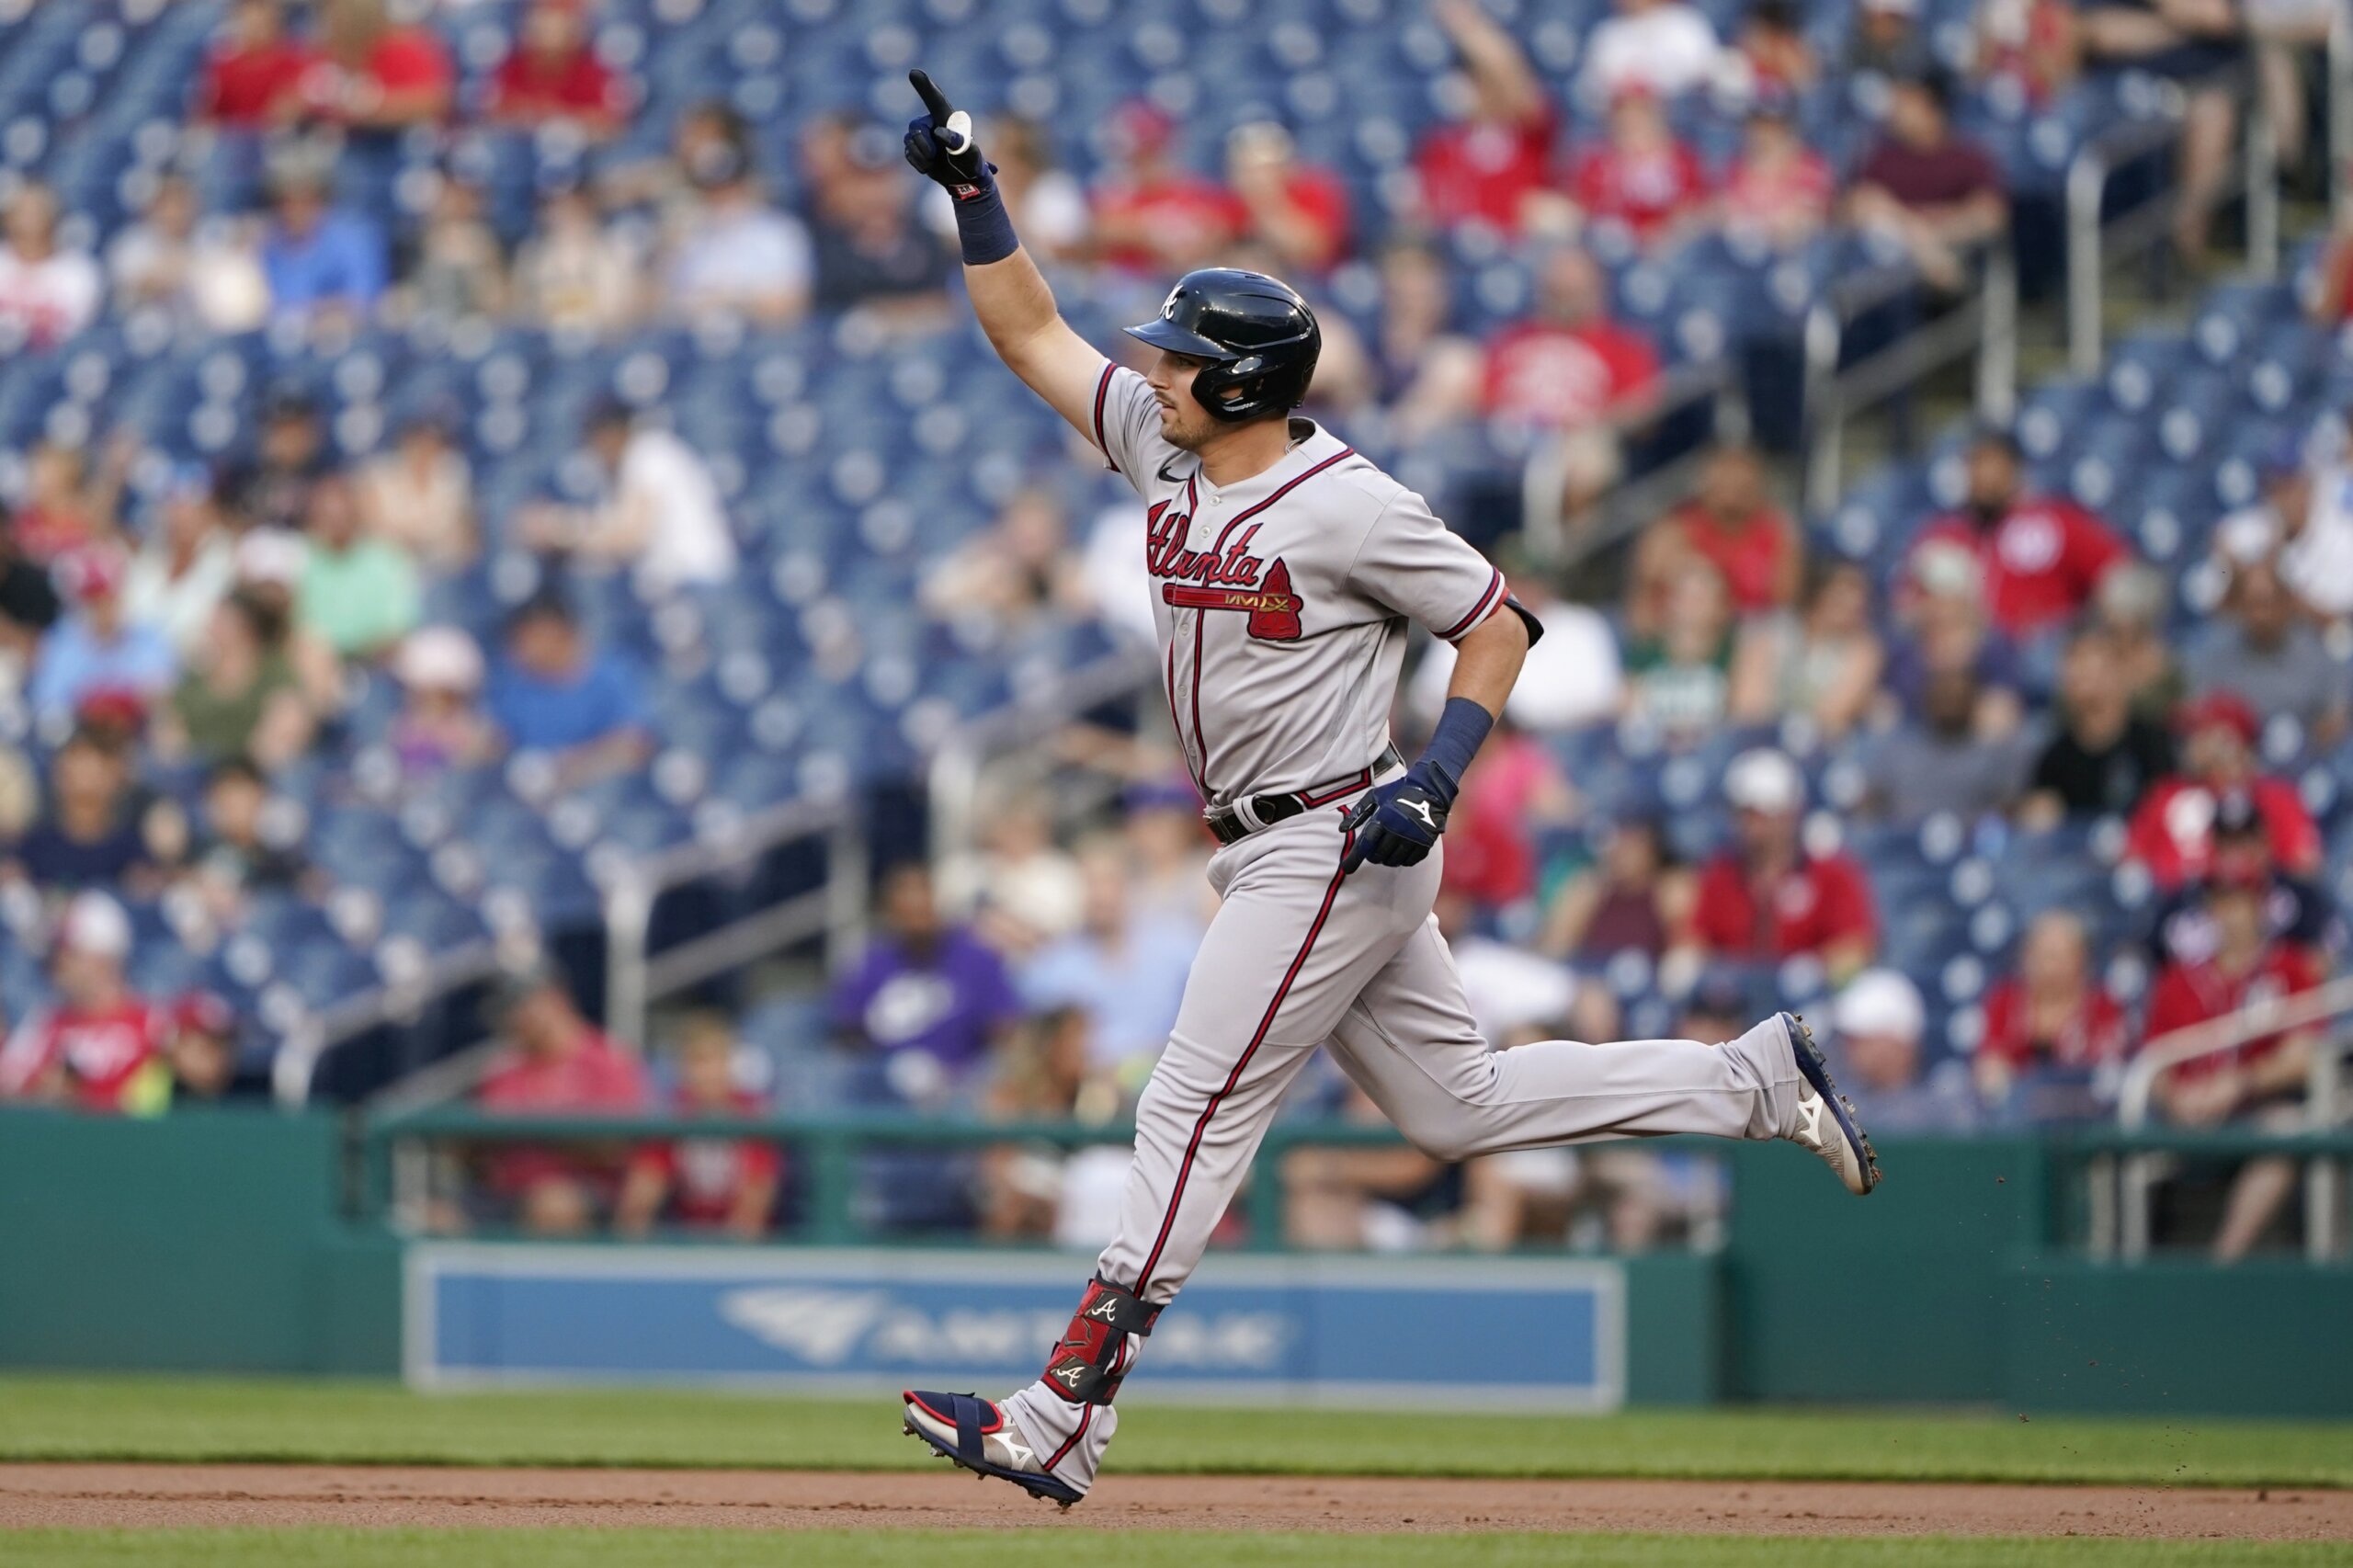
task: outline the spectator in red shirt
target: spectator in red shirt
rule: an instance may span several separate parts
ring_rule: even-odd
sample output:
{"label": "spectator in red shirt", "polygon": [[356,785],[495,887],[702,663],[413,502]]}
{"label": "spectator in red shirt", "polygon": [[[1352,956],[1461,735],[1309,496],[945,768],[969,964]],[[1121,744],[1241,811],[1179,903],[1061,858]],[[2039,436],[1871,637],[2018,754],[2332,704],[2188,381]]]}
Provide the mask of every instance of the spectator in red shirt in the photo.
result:
{"label": "spectator in red shirt", "polygon": [[2324,849],[2318,829],[2292,782],[2258,774],[2256,748],[2261,722],[2252,708],[2234,693],[2217,690],[2182,705],[2176,725],[2183,738],[2182,774],[2160,781],[2141,801],[2130,821],[2126,850],[2146,865],[2161,889],[2170,890],[2204,877],[2214,866],[2214,829],[2227,804],[2242,794],[2264,824],[2273,863],[2291,877],[2310,876],[2319,869]]}
{"label": "spectator in red shirt", "polygon": [[[2154,1044],[2175,1032],[2315,988],[2325,979],[2325,969],[2311,949],[2269,938],[2262,905],[2268,875],[2252,867],[2238,867],[2209,882],[2205,898],[2217,941],[2211,956],[2200,961],[2175,961],[2161,972],[2152,991],[2143,1044]],[[2194,1129],[2236,1120],[2283,1131],[2300,1125],[2315,1031],[2309,1028],[2269,1035],[2171,1067],[2155,1081],[2155,1098],[2169,1120]],[[2251,1160],[2234,1177],[2212,1249],[2217,1261],[2234,1261],[2250,1251],[2294,1184],[2294,1165],[2283,1157]]]}
{"label": "spectator in red shirt", "polygon": [[299,110],[301,81],[314,61],[311,51],[300,40],[288,36],[283,0],[238,0],[219,40],[207,56],[196,115],[202,121],[241,131],[267,130],[285,123]]}
{"label": "spectator in red shirt", "polygon": [[1301,162],[1290,133],[1277,122],[1263,121],[1239,127],[1227,138],[1225,176],[1246,215],[1245,234],[1268,247],[1286,267],[1323,272],[1347,257],[1351,228],[1350,204],[1346,187],[1333,171]]}
{"label": "spectator in red shirt", "polygon": [[1706,212],[1710,199],[1709,176],[1697,153],[1676,137],[1656,93],[1640,85],[1620,89],[1611,99],[1606,142],[1585,153],[1574,165],[1569,182],[1570,195],[1586,222],[1621,225],[1644,247],[1665,250],[1688,238]]}
{"label": "spectator in red shirt", "polygon": [[1627,621],[1630,633],[1652,633],[1662,620],[1665,587],[1681,562],[1695,555],[1713,564],[1724,579],[1735,610],[1743,616],[1761,615],[1793,606],[1802,578],[1803,554],[1795,524],[1768,494],[1764,466],[1753,448],[1726,443],[1709,456],[1700,472],[1693,497],[1643,531],[1633,553]]}
{"label": "spectator in red shirt", "polygon": [[627,109],[627,87],[602,62],[592,46],[583,0],[535,0],[522,20],[517,42],[493,76],[487,106],[488,116],[497,123],[526,126],[565,120],[600,141],[622,128]]}
{"label": "spectator in red shirt", "polygon": [[2052,909],[2038,916],[2029,926],[2021,945],[2018,972],[1995,983],[1984,1000],[1984,1031],[1974,1056],[1974,1074],[1980,1093],[1989,1105],[2006,1102],[2018,1082],[2048,1068],[2078,1074],[2121,1062],[2128,1022],[2121,1006],[2092,977],[2089,940],[2080,917],[2064,909]]}
{"label": "spectator in red shirt", "polygon": [[1517,234],[1553,182],[1557,113],[1518,43],[1472,0],[1438,0],[1431,13],[1454,44],[1468,74],[1472,100],[1465,117],[1428,131],[1415,154],[1422,214],[1431,224],[1444,229],[1475,222],[1506,234]]}
{"label": "spectator in red shirt", "polygon": [[[642,1109],[646,1093],[639,1062],[585,1020],[551,971],[536,971],[514,979],[505,986],[492,1006],[509,1048],[491,1069],[476,1093],[483,1109],[506,1115],[627,1114]],[[512,1205],[520,1226],[532,1233],[577,1235],[591,1228],[599,1200],[609,1194],[624,1156],[612,1147],[584,1143],[548,1146],[505,1142],[493,1148],[483,1165],[492,1195]]]}
{"label": "spectator in red shirt", "polygon": [[1483,379],[1485,413],[1500,423],[1553,432],[1561,483],[1560,515],[1565,521],[1578,520],[1623,471],[1623,432],[1647,420],[1654,405],[1661,376],[1657,353],[1643,335],[1609,319],[1606,307],[1606,280],[1588,255],[1574,247],[1559,246],[1540,264],[1531,316],[1497,332],[1486,344]]}
{"label": "spectator in red shirt", "polygon": [[1805,786],[1794,763],[1780,751],[1757,747],[1736,757],[1725,774],[1725,796],[1734,809],[1736,842],[1705,865],[1697,889],[1692,937],[1711,958],[1774,961],[1802,954],[1817,958],[1834,985],[1867,965],[1876,949],[1876,911],[1866,874],[1843,850],[1818,855],[1802,844],[1799,828]]}
{"label": "spectator in red shirt", "polygon": [[1176,273],[1211,262],[1248,229],[1252,212],[1231,189],[1182,167],[1174,157],[1176,123],[1157,107],[1140,99],[1120,108],[1111,122],[1111,171],[1090,194],[1096,242],[1102,260],[1116,267],[1146,274]]}
{"label": "spectator in red shirt", "polygon": [[318,119],[367,131],[388,133],[443,123],[453,105],[456,79],[453,66],[438,38],[427,28],[394,25],[387,17],[384,0],[325,0],[321,9],[321,51],[301,81],[304,108]]}
{"label": "spectator in red shirt", "polygon": [[55,1007],[32,1014],[0,1048],[0,1097],[42,1100],[102,1114],[154,1115],[169,1104],[170,1069],[165,1055],[172,1032],[168,1015],[131,992],[123,971],[133,944],[131,925],[120,904],[104,892],[85,892],[66,905],[57,928],[51,962],[59,1000]]}
{"label": "spectator in red shirt", "polygon": [[1893,85],[1884,136],[1861,166],[1847,202],[1848,218],[1860,228],[1890,235],[1903,245],[1926,281],[1938,290],[1957,293],[1966,283],[1965,258],[1972,249],[2004,231],[2009,217],[1999,168],[1983,149],[1955,134],[1949,121],[1950,84],[1941,74],[1930,70],[1901,78]]}
{"label": "spectator in red shirt", "polygon": [[1533,896],[1538,888],[1537,833],[1567,824],[1574,815],[1575,795],[1553,754],[1506,718],[1498,719],[1495,734],[1466,774],[1449,832],[1461,835],[1450,847],[1443,876],[1444,886],[1465,894],[1486,912],[1506,910]]}
{"label": "spectator in red shirt", "polygon": [[[751,1139],[681,1138],[642,1146],[630,1163],[615,1214],[615,1232],[626,1237],[644,1237],[665,1213],[682,1227],[748,1242],[759,1240],[768,1228],[782,1165],[776,1145]],[[715,1015],[700,1014],[688,1020],[682,1032],[677,1053],[678,1078],[670,1109],[679,1117],[757,1117],[767,1113],[767,1102],[737,1082],[737,1042],[725,1022]]]}
{"label": "spectator in red shirt", "polygon": [[1836,179],[1826,160],[1803,142],[1794,119],[1794,102],[1783,93],[1761,95],[1748,114],[1742,150],[1727,174],[1719,199],[1724,228],[1737,237],[1756,239],[1777,250],[1793,250],[1812,238],[1827,222],[1836,192]]}
{"label": "spectator in red shirt", "polygon": [[1909,551],[1909,571],[1915,573],[1924,552],[1938,543],[1952,543],[1968,549],[1982,564],[1984,596],[1993,625],[2010,637],[2023,639],[2058,631],[2086,608],[2109,570],[2130,558],[2127,547],[2100,518],[2070,500],[2025,494],[2019,449],[2006,433],[1988,431],[1980,435],[1968,455],[1967,495],[1961,509],[1932,521],[1919,532]]}

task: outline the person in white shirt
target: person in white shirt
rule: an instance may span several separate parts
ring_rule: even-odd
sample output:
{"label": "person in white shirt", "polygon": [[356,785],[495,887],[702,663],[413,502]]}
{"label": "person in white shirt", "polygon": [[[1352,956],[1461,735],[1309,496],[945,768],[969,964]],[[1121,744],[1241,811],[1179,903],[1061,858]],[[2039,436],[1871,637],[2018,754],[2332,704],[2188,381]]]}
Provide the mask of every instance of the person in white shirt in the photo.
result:
{"label": "person in white shirt", "polygon": [[1618,14],[1595,27],[1587,44],[1581,90],[1596,105],[1607,104],[1617,93],[1638,86],[1666,99],[1709,85],[1720,69],[1724,47],[1702,11],[1685,0],[1618,0]]}
{"label": "person in white shirt", "polygon": [[764,325],[788,324],[806,312],[814,279],[813,248],[806,226],[765,200],[744,152],[731,143],[710,150],[687,170],[700,196],[676,243],[667,266],[668,306],[690,317],[715,312],[740,315]]}
{"label": "person in white shirt", "polygon": [[30,181],[20,187],[8,207],[5,222],[5,243],[0,243],[0,336],[17,337],[33,348],[47,348],[80,332],[96,317],[103,296],[103,278],[97,264],[86,254],[59,249],[57,242],[59,210],[55,195],[44,185]]}
{"label": "person in white shirt", "polygon": [[169,639],[184,660],[194,658],[207,636],[216,608],[237,582],[237,548],[221,518],[211,475],[199,465],[187,465],[175,473],[158,500],[147,537],[129,563],[123,593],[124,614],[131,622],[153,626]]}
{"label": "person in white shirt", "polygon": [[2353,463],[2333,450],[2307,456],[2302,441],[2287,442],[2266,460],[2262,498],[2223,518],[2214,532],[2214,551],[2225,571],[2269,561],[2275,563],[2282,580],[2311,612],[2327,621],[2353,617]]}
{"label": "person in white shirt", "polygon": [[627,403],[608,399],[593,410],[586,430],[587,445],[608,477],[605,498],[591,507],[535,505],[517,517],[523,539],[529,546],[596,563],[637,567],[655,590],[725,581],[735,570],[737,551],[716,483],[704,460],[672,431],[642,422]]}
{"label": "person in white shirt", "polygon": [[[1529,650],[1525,676],[1506,699],[1506,712],[1515,724],[1534,734],[1556,734],[1613,719],[1622,704],[1624,683],[1617,640],[1607,618],[1592,608],[1556,597],[1533,571],[1509,574],[1515,590],[1547,629],[1544,640]],[[1434,725],[1443,708],[1455,660],[1454,648],[1442,642],[1433,642],[1405,686],[1406,708],[1423,726]]]}

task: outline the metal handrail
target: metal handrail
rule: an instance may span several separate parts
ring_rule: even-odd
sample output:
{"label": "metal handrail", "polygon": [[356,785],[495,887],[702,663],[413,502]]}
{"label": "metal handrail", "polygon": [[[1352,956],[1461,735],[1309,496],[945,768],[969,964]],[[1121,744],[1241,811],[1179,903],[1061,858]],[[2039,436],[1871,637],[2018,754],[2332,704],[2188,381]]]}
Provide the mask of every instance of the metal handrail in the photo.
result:
{"label": "metal handrail", "polygon": [[[864,917],[865,857],[855,805],[847,800],[800,798],[766,809],[716,835],[620,862],[604,872],[601,910],[608,936],[606,1030],[617,1039],[642,1044],[651,1005],[655,999],[798,940],[824,933],[830,960],[838,959],[854,945]],[[788,843],[821,835],[826,841],[826,875],[822,889],[728,924],[657,955],[650,953],[651,920],[656,903],[665,893],[700,880],[748,866]]]}
{"label": "metal handrail", "polygon": [[282,1107],[298,1107],[307,1102],[319,1062],[334,1048],[381,1026],[415,1017],[425,1006],[465,986],[489,979],[501,970],[500,950],[495,941],[479,938],[434,958],[416,977],[348,996],[306,1018],[282,1040],[271,1062],[272,1098]]}
{"label": "metal handrail", "polygon": [[1051,701],[1015,704],[957,727],[935,750],[925,778],[933,864],[942,865],[970,851],[983,771],[992,759],[1033,744],[1086,710],[1143,688],[1156,677],[1158,661],[1139,647],[1107,654],[1056,684]]}
{"label": "metal handrail", "polygon": [[[2180,197],[2173,186],[2133,210],[2102,225],[2102,214],[2109,178],[2120,169],[2180,140],[2184,121],[2177,116],[2125,122],[2089,141],[2070,163],[2064,181],[2067,283],[2066,326],[2070,370],[2078,377],[2097,374],[2103,359],[2102,276],[2109,263],[2140,255],[2163,238]],[[2251,88],[2240,94],[2245,141],[2241,168],[2229,179],[2220,196],[2244,195],[2247,202],[2248,266],[2258,278],[2275,277],[2279,267],[2280,233],[2277,149],[2260,92]]]}
{"label": "metal handrail", "polygon": [[[2118,1131],[2128,1139],[2143,1134],[2148,1127],[2155,1085],[2165,1072],[2235,1050],[2256,1040],[2353,1015],[2353,977],[2344,977],[2305,992],[2259,1001],[2231,1014],[2160,1035],[2146,1042],[2127,1069],[2118,1095]],[[2131,1261],[2145,1257],[2151,1246],[2151,1211],[2155,1186],[2163,1177],[2167,1153],[2151,1153],[2144,1142],[2094,1173],[2096,1195],[2112,1180],[2116,1193],[2112,1238],[2116,1251]],[[2316,1261],[2332,1256],[2336,1230],[2342,1150],[2322,1146],[2305,1169],[2305,1254]],[[2319,1042],[2310,1063],[2305,1103],[2306,1126],[2322,1136],[2336,1128],[2341,1063],[2353,1051],[2353,1032]],[[2095,1251],[2106,1251],[2109,1235],[2096,1236]]]}
{"label": "metal handrail", "polygon": [[1802,330],[1804,403],[1807,425],[1803,479],[1804,505],[1818,514],[1835,507],[1842,488],[1846,423],[1915,382],[1921,374],[1976,352],[1975,410],[1981,418],[2005,422],[2015,407],[2018,357],[2018,282],[2013,244],[2006,233],[1978,249],[1984,261],[1973,298],[1855,365],[1841,369],[1847,331],[1865,312],[1890,302],[1918,285],[1918,276],[1907,267],[1878,267],[1842,279],[1807,312]]}
{"label": "metal handrail", "polygon": [[[1533,562],[1540,567],[1564,569],[1588,558],[1652,519],[1625,506],[1625,497],[1643,494],[1665,472],[1683,473],[1704,456],[1704,451],[1663,464],[1659,470],[1611,484],[1604,506],[1617,503],[1609,523],[1569,539],[1563,528],[1562,502],[1568,480],[1567,444],[1561,434],[1550,434],[1535,443],[1521,469],[1521,537]],[[1637,415],[1620,414],[1606,420],[1603,426],[1621,440],[1679,412],[1706,402],[1712,406],[1711,422],[1720,435],[1745,436],[1747,415],[1727,358],[1720,357],[1712,361],[1677,364],[1661,376],[1658,398]]]}
{"label": "metal handrail", "polygon": [[2330,206],[2333,219],[2342,221],[2347,212],[2348,199],[2353,194],[2353,15],[2341,6],[2334,11],[2325,47],[2326,74],[2328,85],[2327,122]]}

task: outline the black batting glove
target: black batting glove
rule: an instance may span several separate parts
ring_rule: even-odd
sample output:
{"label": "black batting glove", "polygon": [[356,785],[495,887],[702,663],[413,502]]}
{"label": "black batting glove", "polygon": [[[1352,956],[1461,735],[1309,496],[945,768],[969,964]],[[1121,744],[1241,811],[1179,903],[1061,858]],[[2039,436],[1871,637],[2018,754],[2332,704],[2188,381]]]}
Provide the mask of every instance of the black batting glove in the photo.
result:
{"label": "black batting glove", "polygon": [[952,108],[925,70],[911,70],[908,78],[928,111],[910,121],[904,141],[906,160],[916,172],[944,187],[959,201],[976,199],[993,187],[994,165],[985,163],[974,142],[971,115]]}
{"label": "black batting glove", "polygon": [[1456,787],[1442,771],[1426,759],[1415,764],[1402,778],[1371,790],[1357,803],[1341,825],[1347,843],[1341,864],[1344,875],[1366,862],[1406,868],[1422,862],[1445,829]]}

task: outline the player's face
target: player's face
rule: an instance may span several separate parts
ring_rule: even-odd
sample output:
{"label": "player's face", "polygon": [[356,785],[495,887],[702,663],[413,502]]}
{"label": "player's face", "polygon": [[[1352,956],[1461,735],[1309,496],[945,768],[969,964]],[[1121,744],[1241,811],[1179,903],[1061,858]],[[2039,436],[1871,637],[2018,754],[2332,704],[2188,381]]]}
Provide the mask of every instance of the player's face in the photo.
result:
{"label": "player's face", "polygon": [[1199,451],[1217,435],[1220,425],[1197,400],[1192,390],[1195,378],[1208,361],[1163,350],[1145,378],[1159,405],[1163,438],[1183,450]]}

